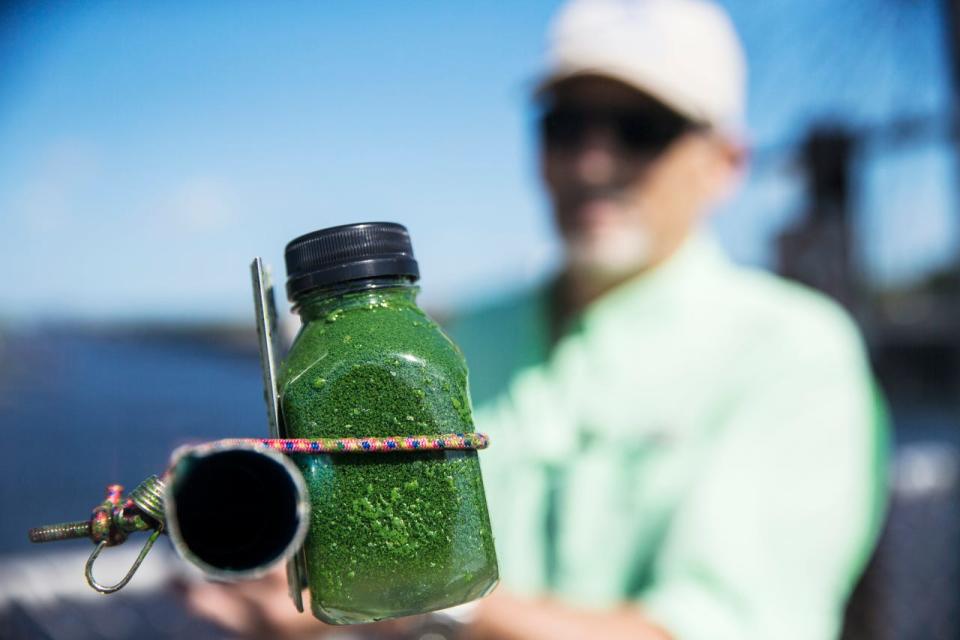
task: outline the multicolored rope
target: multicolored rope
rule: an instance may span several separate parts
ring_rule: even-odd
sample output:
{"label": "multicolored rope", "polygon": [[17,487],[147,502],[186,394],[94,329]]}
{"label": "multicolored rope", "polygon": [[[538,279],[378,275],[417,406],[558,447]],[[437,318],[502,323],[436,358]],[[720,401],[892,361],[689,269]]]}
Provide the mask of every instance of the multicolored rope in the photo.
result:
{"label": "multicolored rope", "polygon": [[452,433],[448,434],[354,438],[284,439],[256,438],[235,438],[218,440],[189,447],[189,449],[206,451],[226,449],[238,446],[250,446],[263,447],[283,453],[295,454],[378,453],[408,451],[469,450],[485,449],[489,443],[489,437],[481,433],[471,433],[465,434]]}

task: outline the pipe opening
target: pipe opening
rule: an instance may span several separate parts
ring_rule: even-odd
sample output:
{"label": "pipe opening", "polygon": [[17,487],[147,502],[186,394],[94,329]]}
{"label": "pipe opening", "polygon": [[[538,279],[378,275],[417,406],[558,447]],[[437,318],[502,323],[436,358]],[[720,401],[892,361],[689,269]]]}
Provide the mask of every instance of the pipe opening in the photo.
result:
{"label": "pipe opening", "polygon": [[235,449],[198,456],[187,456],[178,463],[172,486],[173,514],[176,522],[172,532],[174,541],[186,557],[206,570],[230,576],[252,572],[259,573],[296,550],[291,548],[295,540],[298,547],[303,534],[301,506],[304,500],[302,483],[291,474],[300,472],[273,456],[249,449]]}

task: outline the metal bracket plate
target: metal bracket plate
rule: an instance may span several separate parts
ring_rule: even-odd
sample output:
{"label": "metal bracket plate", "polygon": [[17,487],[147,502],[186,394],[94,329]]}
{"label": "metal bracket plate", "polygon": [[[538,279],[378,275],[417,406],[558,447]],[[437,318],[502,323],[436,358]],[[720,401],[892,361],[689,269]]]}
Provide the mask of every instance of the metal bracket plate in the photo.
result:
{"label": "metal bracket plate", "polygon": [[[266,404],[270,438],[287,438],[282,420],[277,379],[280,346],[274,291],[271,281],[269,267],[265,265],[260,257],[256,257],[250,265],[261,364],[264,386],[264,398]],[[289,593],[298,611],[304,612],[302,591],[307,584],[305,566],[301,549],[287,563],[286,568]]]}

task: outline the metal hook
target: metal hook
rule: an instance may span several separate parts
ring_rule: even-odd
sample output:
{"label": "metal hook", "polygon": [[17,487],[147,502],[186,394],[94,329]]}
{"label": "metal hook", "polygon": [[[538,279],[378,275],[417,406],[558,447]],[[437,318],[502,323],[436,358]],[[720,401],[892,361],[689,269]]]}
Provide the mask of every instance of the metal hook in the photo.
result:
{"label": "metal hook", "polygon": [[96,581],[92,572],[94,563],[108,541],[103,541],[99,542],[91,554],[86,563],[85,570],[85,576],[88,583],[93,589],[102,594],[109,594],[120,590],[128,583],[143,561],[162,531],[162,526],[154,530],[146,542],[132,566],[122,580],[113,586],[105,586]]}

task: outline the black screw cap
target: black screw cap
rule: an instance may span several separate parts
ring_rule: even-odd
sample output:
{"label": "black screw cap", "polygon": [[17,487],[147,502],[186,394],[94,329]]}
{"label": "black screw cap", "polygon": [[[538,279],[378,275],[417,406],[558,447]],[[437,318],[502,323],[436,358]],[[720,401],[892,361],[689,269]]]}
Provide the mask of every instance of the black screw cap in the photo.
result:
{"label": "black screw cap", "polygon": [[285,251],[285,260],[288,278],[286,287],[289,300],[293,302],[304,293],[316,288],[356,279],[389,276],[407,276],[415,280],[419,279],[419,268],[414,256],[409,233],[403,225],[387,222],[370,222],[343,225],[315,231],[296,238],[287,244]]}

